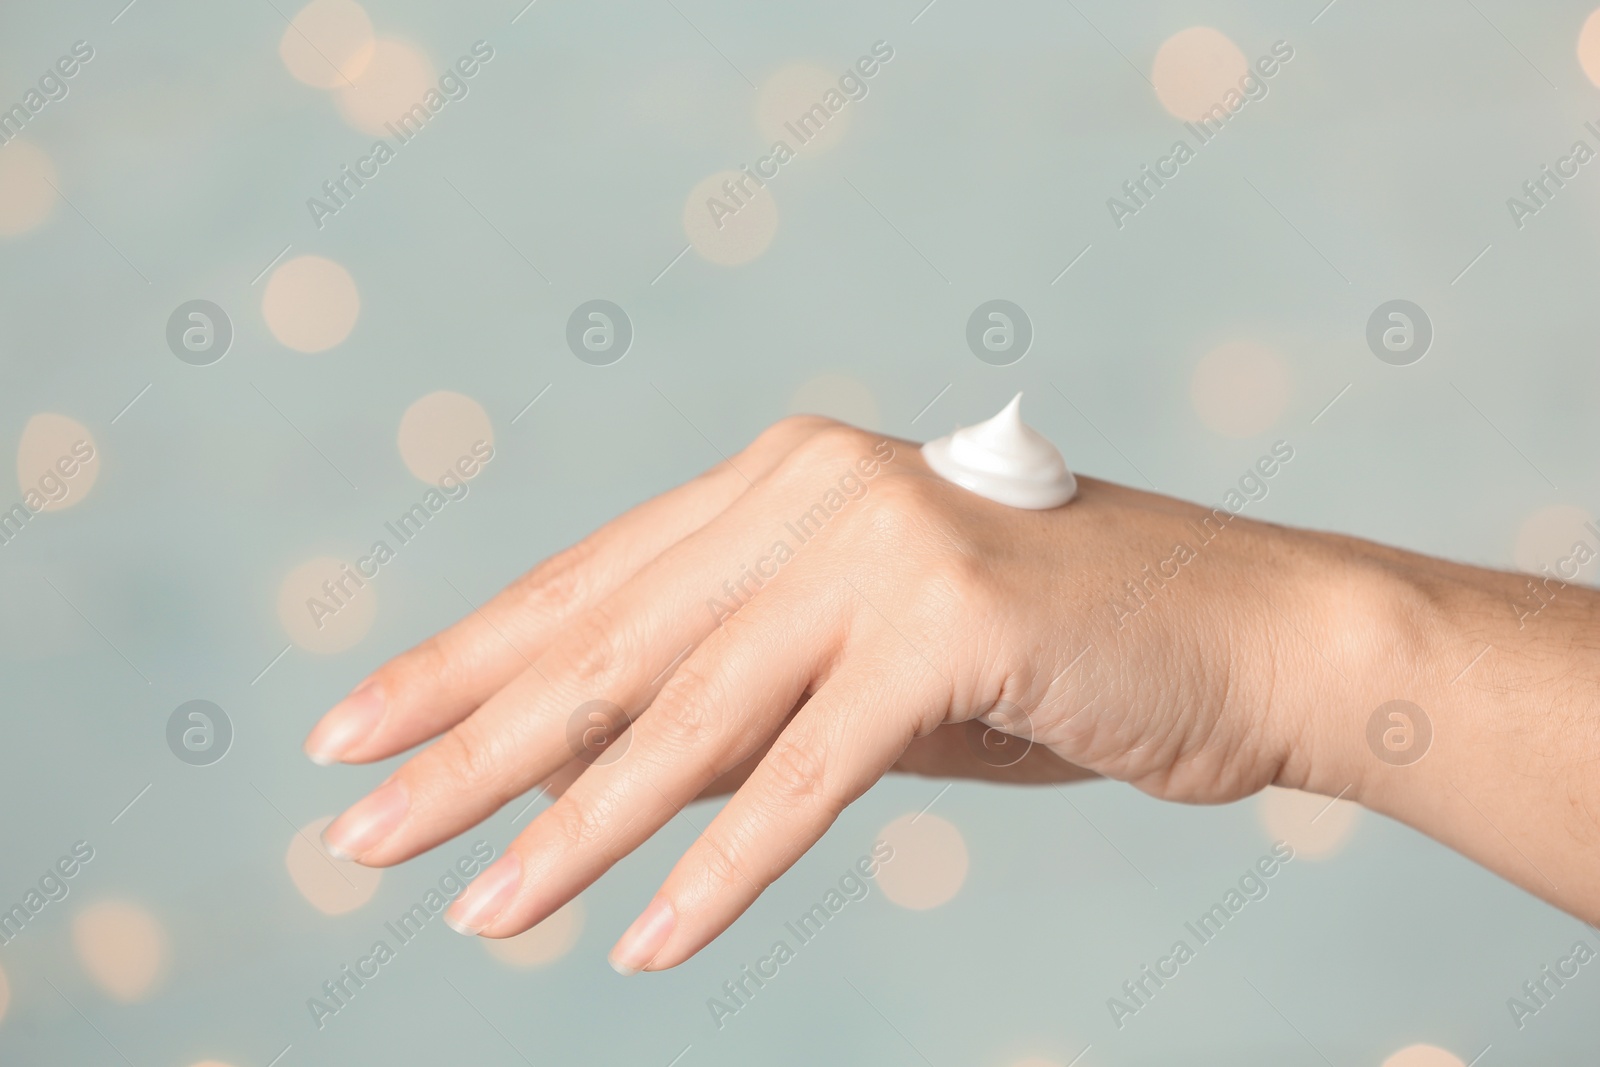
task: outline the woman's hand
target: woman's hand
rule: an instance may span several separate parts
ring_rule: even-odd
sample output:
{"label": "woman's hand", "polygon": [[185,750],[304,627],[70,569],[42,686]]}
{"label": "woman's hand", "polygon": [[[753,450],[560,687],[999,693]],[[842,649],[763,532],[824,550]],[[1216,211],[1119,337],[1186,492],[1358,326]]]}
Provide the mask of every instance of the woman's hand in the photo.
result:
{"label": "woman's hand", "polygon": [[[928,469],[915,445],[811,417],[777,423],[746,450],[685,485],[638,507],[524,576],[475,614],[382,667],[317,725],[305,747],[317,762],[371,762],[439,737],[327,829],[329,848],[368,865],[393,865],[458,834],[543,782],[560,794],[449,910],[453,927],[497,938],[517,934],[553,913],[700,795],[742,782],[611,954],[623,973],[680,964],[719,934],[828,829],[841,810],[889,770],[1054,782],[1097,772],[1175,801],[1224,802],[1309,773],[1307,694],[1370,654],[1376,637],[1343,626],[1366,608],[1362,582],[1347,568],[1308,566],[1339,552],[1324,540],[1085,478],[1073,503],[1043,513],[1001,507],[942,480]],[[1336,581],[1306,582],[1305,573],[1338,574]],[[986,723],[1017,739],[1001,746]]]}

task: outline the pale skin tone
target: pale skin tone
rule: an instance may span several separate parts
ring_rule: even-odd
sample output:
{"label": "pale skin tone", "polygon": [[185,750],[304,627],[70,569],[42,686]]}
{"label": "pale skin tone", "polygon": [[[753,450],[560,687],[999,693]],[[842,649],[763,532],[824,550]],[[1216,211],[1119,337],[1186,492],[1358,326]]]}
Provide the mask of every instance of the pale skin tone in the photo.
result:
{"label": "pale skin tone", "polygon": [[[1600,921],[1600,728],[1600,593],[1549,582],[1531,599],[1525,577],[1454,564],[1366,542],[1232,517],[1202,546],[1194,527],[1210,509],[1086,478],[1072,503],[1046,512],[1004,508],[938,478],[914,445],[809,416],[785,420],[706,474],[632,510],[529,573],[459,624],[384,665],[313,729],[305,748],[319,762],[367,763],[430,743],[327,829],[329,848],[369,866],[392,866],[457,835],[540,784],[555,798],[451,907],[446,917],[463,932],[510,937],[550,916],[699,796],[733,793],[610,954],[622,973],[676,967],[720,934],[827,830],[841,810],[890,771],[1028,783],[1108,776],[1170,801],[1221,804],[1274,784],[1352,800],[1415,827],[1576,916]],[[1386,764],[1368,747],[1367,723],[1375,708],[1399,698],[1424,708],[1435,733],[1426,757],[1408,767]],[[1111,607],[1182,543],[1197,551],[1136,613]],[[590,711],[623,708],[633,725],[595,758]],[[993,756],[984,721],[1025,739]],[[797,534],[792,526],[819,503],[825,518]]]}

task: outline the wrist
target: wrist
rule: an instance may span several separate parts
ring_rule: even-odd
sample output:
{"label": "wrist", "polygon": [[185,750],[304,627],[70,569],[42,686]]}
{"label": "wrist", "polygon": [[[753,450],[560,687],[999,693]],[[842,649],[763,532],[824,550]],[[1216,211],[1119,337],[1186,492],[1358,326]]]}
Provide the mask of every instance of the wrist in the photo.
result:
{"label": "wrist", "polygon": [[1600,872],[1600,785],[1591,771],[1600,749],[1590,709],[1600,686],[1600,651],[1591,637],[1600,627],[1600,594],[1567,585],[1532,623],[1518,605],[1526,577],[1448,563],[1347,539],[1313,536],[1327,554],[1299,591],[1299,602],[1311,607],[1295,620],[1338,671],[1312,653],[1286,658],[1280,669],[1301,682],[1284,688],[1292,743],[1277,783],[1354,801],[1423,832],[1571,912],[1593,913],[1593,886]]}
{"label": "wrist", "polygon": [[1435,586],[1402,554],[1350,538],[1293,532],[1296,543],[1288,554],[1293,563],[1273,633],[1271,718],[1284,756],[1275,784],[1353,801],[1384,811],[1397,775],[1424,760],[1432,746],[1434,718],[1428,711],[1442,665],[1451,661],[1457,641],[1446,624]]}

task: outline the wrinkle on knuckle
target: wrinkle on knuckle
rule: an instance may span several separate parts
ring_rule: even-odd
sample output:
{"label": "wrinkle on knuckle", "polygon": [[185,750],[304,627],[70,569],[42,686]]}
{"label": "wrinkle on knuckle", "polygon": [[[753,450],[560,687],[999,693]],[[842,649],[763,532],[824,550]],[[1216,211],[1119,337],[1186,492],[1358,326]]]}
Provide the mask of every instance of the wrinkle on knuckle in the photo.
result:
{"label": "wrinkle on knuckle", "polygon": [[707,836],[702,838],[703,843],[700,860],[705,879],[719,890],[734,890],[754,886],[757,891],[764,891],[769,883],[766,879],[755,877],[733,858],[735,850],[730,842],[722,841]]}
{"label": "wrinkle on knuckle", "polygon": [[651,716],[657,719],[654,729],[661,741],[674,756],[695,751],[713,742],[721,734],[725,721],[723,696],[725,687],[717,677],[707,675],[692,661],[680,666],[657,699]]}
{"label": "wrinkle on knuckle", "polygon": [[821,809],[830,816],[843,808],[843,803],[829,791],[827,783],[827,758],[815,743],[789,742],[780,739],[763,759],[768,796],[775,805],[786,811]]}
{"label": "wrinkle on knuckle", "polygon": [[614,673],[620,661],[616,626],[607,612],[598,605],[591,607],[575,621],[563,642],[565,654],[564,668],[581,687],[605,680]]}
{"label": "wrinkle on knuckle", "polygon": [[453,787],[478,787],[495,782],[498,748],[493,741],[483,737],[470,718],[445,733],[430,751],[431,762],[435,762]]}
{"label": "wrinkle on knuckle", "polygon": [[681,758],[684,754],[698,751],[713,741],[718,734],[714,714],[708,712],[704,704],[697,701],[686,704],[679,704],[657,715],[658,721],[655,727],[656,738],[666,751],[669,759]]}
{"label": "wrinkle on knuckle", "polygon": [[519,610],[549,620],[560,618],[575,605],[585,601],[590,584],[589,572],[593,564],[596,549],[587,538],[559,552],[514,581],[510,591]]}
{"label": "wrinkle on knuckle", "polygon": [[574,800],[570,793],[565,795],[540,818],[547,819],[551,829],[563,846],[575,850],[589,849],[604,842],[608,836],[607,821],[599,811],[590,804]]}

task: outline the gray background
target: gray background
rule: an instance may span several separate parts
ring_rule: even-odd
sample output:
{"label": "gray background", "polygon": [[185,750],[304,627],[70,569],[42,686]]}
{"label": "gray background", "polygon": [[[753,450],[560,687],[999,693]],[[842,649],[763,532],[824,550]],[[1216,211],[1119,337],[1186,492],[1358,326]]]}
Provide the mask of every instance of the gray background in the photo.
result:
{"label": "gray background", "polygon": [[[78,38],[98,53],[25,135],[53,159],[63,197],[43,225],[0,243],[0,467],[33,414],[60,411],[89,427],[102,454],[99,481],[80,506],[40,517],[0,553],[0,899],[9,907],[75,839],[92,841],[97,857],[0,957],[12,994],[0,1037],[4,1064],[268,1064],[421,1062],[699,1064],[1009,1064],[1029,1055],[1086,1065],[1174,1063],[1373,1064],[1419,1040],[1483,1064],[1569,1064],[1600,1053],[1591,967],[1519,1033],[1504,1003],[1589,930],[1410,831],[1365,814],[1335,856],[1300,861],[1120,1033],[1104,1001],[1270,847],[1258,800],[1207,810],[1162,805],[1114,783],[1056,792],[955,784],[931,809],[964,834],[972,867],[957,897],[933,911],[902,910],[875,890],[719,1033],[704,1000],[822,894],[888,822],[934,801],[939,783],[893,779],[876,788],[729,932],[684,968],[624,982],[603,957],[695,832],[678,821],[584,895],[588,923],[574,951],[547,969],[514,971],[436,923],[321,1033],[304,1001],[481,835],[503,848],[521,804],[386,877],[366,907],[329,918],[298,895],[282,862],[292,828],[342,809],[391,767],[319,770],[298,751],[308,727],[365,671],[462,614],[522,570],[624,508],[699,471],[785,413],[817,375],[849,375],[871,392],[882,431],[922,439],[993,413],[1016,389],[1076,470],[1210,502],[1278,437],[1298,452],[1253,514],[1506,567],[1528,516],[1555,503],[1595,510],[1598,162],[1519,232],[1504,201],[1600,117],[1600,93],[1580,69],[1575,46],[1590,3],[1480,0],[1111,3],[843,2],[754,6],[690,0],[603,4],[492,2],[366,2],[380,33],[420,46],[437,70],[484,38],[497,58],[344,212],[316,230],[304,198],[372,142],[279,62],[285,4],[75,0],[0,13],[0,101],[7,107]],[[282,575],[314,555],[353,555],[421,490],[394,447],[406,406],[440,388],[474,396],[494,420],[497,456],[469,495],[385,573],[378,620],[360,645],[334,656],[289,650],[274,607]],[[765,255],[735,268],[684,255],[683,203],[697,181],[762,154],[754,84],[793,61],[840,71],[881,38],[896,49],[836,150],[797,158],[772,187],[781,225]],[[1224,132],[1123,230],[1111,225],[1104,200],[1180,133],[1146,81],[1161,42],[1194,24],[1218,27],[1252,60],[1285,38],[1297,56]],[[283,246],[343,263],[361,290],[361,318],[345,343],[316,356],[284,348],[263,323],[259,275]],[[73,914],[110,898],[138,903],[165,928],[171,963],[141,1003],[119,1004],[95,986],[72,949]],[[1267,345],[1287,368],[1291,399],[1269,430],[1238,440],[1208,430],[1189,398],[1200,356],[1232,339]],[[210,368],[181,363],[165,347],[167,315],[196,297],[217,301],[233,318],[233,350]],[[212,767],[186,766],[165,745],[168,714],[189,699],[215,700],[233,719],[233,750]],[[622,362],[590,367],[565,348],[567,315],[597,296],[625,307],[637,334]],[[994,368],[966,349],[967,314],[994,297],[1025,307],[1036,335],[1024,360]],[[1395,297],[1427,309],[1436,339],[1421,363],[1393,368],[1366,348],[1367,315]]]}

